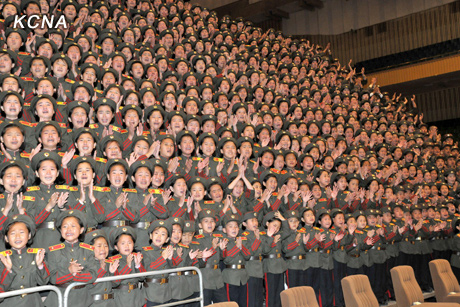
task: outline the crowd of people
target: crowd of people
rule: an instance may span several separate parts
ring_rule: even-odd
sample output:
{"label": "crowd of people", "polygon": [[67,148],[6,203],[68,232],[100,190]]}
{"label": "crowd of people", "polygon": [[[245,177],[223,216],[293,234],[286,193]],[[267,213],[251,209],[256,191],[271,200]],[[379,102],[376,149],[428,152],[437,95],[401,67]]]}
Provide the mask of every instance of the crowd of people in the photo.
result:
{"label": "crowd of people", "polygon": [[[204,305],[233,300],[241,307],[281,307],[280,293],[285,287],[312,286],[322,307],[345,306],[340,281],[346,275],[367,274],[380,305],[395,297],[388,270],[397,265],[411,265],[424,292],[432,289],[427,262],[440,258],[450,260],[456,276],[460,278],[460,230],[458,198],[459,150],[452,135],[440,135],[436,127],[425,124],[415,98],[381,92],[376,79],[368,80],[364,70],[357,72],[351,65],[335,59],[329,45],[324,47],[302,40],[297,40],[271,29],[266,32],[241,18],[219,17],[213,12],[181,0],[24,0],[10,0],[0,3],[2,44],[0,51],[0,151],[0,229],[0,292],[51,284],[64,290],[71,282],[84,282],[69,293],[71,306],[149,306],[199,297],[200,281],[195,270],[97,283],[96,278],[190,266],[197,266],[203,275]],[[52,292],[45,298],[36,293],[4,298],[0,306],[58,306],[56,294]],[[34,29],[13,28],[16,16],[37,16]],[[42,22],[46,16],[65,16],[66,24],[50,29]]]}

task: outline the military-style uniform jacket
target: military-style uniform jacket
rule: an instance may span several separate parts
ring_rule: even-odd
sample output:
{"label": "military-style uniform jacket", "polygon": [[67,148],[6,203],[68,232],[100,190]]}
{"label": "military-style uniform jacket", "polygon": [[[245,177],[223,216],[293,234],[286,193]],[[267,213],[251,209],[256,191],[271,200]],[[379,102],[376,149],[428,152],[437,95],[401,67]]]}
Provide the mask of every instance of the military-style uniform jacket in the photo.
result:
{"label": "military-style uniform jacket", "polygon": [[[88,290],[93,300],[93,305],[100,307],[108,307],[114,305],[114,294],[112,289],[119,285],[119,282],[114,281],[112,282],[108,282],[94,283],[92,286],[88,286]],[[99,266],[97,273],[97,278],[107,277],[115,275],[109,272],[109,267],[110,263],[112,263],[112,260],[108,259],[105,262],[105,267],[104,269]]]}
{"label": "military-style uniform jacket", "polygon": [[[92,204],[88,196],[89,194],[88,188],[85,188],[85,199],[83,200],[80,199],[80,186],[69,186],[69,197],[66,204],[66,210],[78,210],[84,212],[86,217],[87,227],[87,231],[91,231],[97,228],[98,224],[105,220],[104,209],[98,199]],[[94,192],[99,187],[93,187]]]}
{"label": "military-style uniform jacket", "polygon": [[[191,276],[198,273],[194,271],[182,271],[184,272],[173,273],[169,274],[169,287],[171,291],[171,297],[176,300],[182,300],[192,295],[194,291],[190,284]],[[174,249],[174,253],[171,262],[173,268],[178,268],[190,266],[198,262],[196,258],[193,260],[189,258],[190,247],[181,243],[176,244],[171,244]],[[178,254],[178,249],[182,249],[182,255],[180,258]]]}
{"label": "military-style uniform jacket", "polygon": [[[143,291],[144,296],[148,301],[158,303],[164,303],[171,300],[171,289],[169,283],[169,276],[165,274],[158,275],[150,276],[145,279]],[[171,260],[167,260],[161,255],[164,249],[155,245],[151,245],[142,248],[143,260],[143,266],[141,266],[141,271],[156,271],[169,269],[172,267],[173,261]]]}
{"label": "military-style uniform jacket", "polygon": [[68,185],[54,185],[48,186],[41,184],[38,186],[34,186],[27,188],[27,190],[24,194],[24,207],[28,215],[35,220],[37,231],[34,238],[33,247],[41,248],[54,245],[60,242],[61,237],[59,232],[55,227],[55,222],[61,211],[57,205],[48,212],[45,209],[51,196],[56,192],[63,193],[68,192]]}
{"label": "military-style uniform jacket", "polygon": [[[116,281],[120,284],[118,286],[113,288],[115,306],[119,307],[124,306],[141,306],[145,304],[145,297],[143,291],[139,287],[140,278],[128,278],[130,279],[118,280]],[[127,261],[127,256],[118,254],[108,259],[110,261],[119,260],[119,266],[115,273],[115,276],[122,275],[137,273],[143,272],[142,267],[138,269],[135,268],[135,263],[134,258],[130,266],[128,266]]]}
{"label": "military-style uniform jacket", "polygon": [[305,225],[304,230],[305,228],[305,235],[311,234],[310,235],[309,239],[305,245],[306,255],[306,259],[305,263],[307,269],[311,267],[314,268],[320,268],[320,254],[319,252],[320,248],[320,244],[321,242],[316,239],[315,236],[318,233],[322,233],[321,229],[313,226]]}
{"label": "military-style uniform jacket", "polygon": [[[263,243],[263,263],[264,273],[280,274],[284,273],[287,269],[287,265],[282,255],[282,245],[283,233],[282,235],[283,230],[282,230],[276,234],[272,237],[269,237],[267,234],[261,235],[261,240]],[[279,233],[281,236],[280,240],[276,244],[274,241],[274,236],[278,235]]]}
{"label": "military-style uniform jacket", "polygon": [[230,238],[225,235],[225,238],[229,239],[226,249],[223,250],[222,253],[224,268],[222,272],[222,276],[224,283],[236,286],[245,285],[249,278],[248,274],[245,268],[246,261],[249,260],[251,253],[247,246],[247,238],[243,236],[242,239],[242,248],[240,249],[237,247],[235,238]]}
{"label": "military-style uniform jacket", "polygon": [[[386,250],[386,237],[384,233],[383,237],[376,233],[378,229],[382,229],[382,225],[377,225],[375,226],[366,226],[365,231],[367,232],[375,230],[375,234],[372,238],[374,245],[368,250],[369,256],[370,261],[368,266],[375,264],[373,263],[380,264],[384,263],[387,259]],[[389,235],[390,239],[396,235],[392,231]],[[385,228],[384,229],[385,232]]]}
{"label": "military-style uniform jacket", "polygon": [[213,249],[212,242],[214,238],[223,239],[223,235],[219,233],[215,233],[209,234],[203,233],[194,237],[191,248],[196,249],[202,250],[209,249],[215,253],[212,256],[206,259],[202,259],[200,262],[200,266],[203,277],[204,284],[203,282],[204,289],[210,289],[212,290],[219,289],[225,286],[222,278],[222,274],[219,266],[221,258],[221,252],[219,247]]}
{"label": "military-style uniform jacket", "polygon": [[[21,250],[8,250],[1,253],[4,254],[9,254],[13,265],[12,270],[16,275],[10,284],[9,291],[18,290],[33,287],[45,285],[48,283],[50,276],[50,272],[45,261],[43,264],[43,268],[39,269],[35,262],[36,255],[39,249],[33,248],[26,248],[26,247]],[[16,306],[20,307],[37,306],[42,306],[43,304],[40,295],[37,293],[32,293],[27,295],[10,297],[4,299],[0,306]]]}
{"label": "military-style uniform jacket", "polygon": [[263,230],[259,234],[259,239],[257,239],[253,231],[246,231],[241,234],[246,237],[245,244],[250,252],[250,256],[248,260],[246,260],[246,270],[249,277],[262,278],[264,277],[263,270],[263,245],[261,240],[263,235],[267,235]]}
{"label": "military-style uniform jacket", "polygon": [[344,230],[338,229],[334,226],[331,226],[331,229],[337,232],[337,235],[344,233],[344,237],[342,239],[337,242],[337,247],[333,252],[333,259],[338,262],[346,264],[348,260],[348,258],[346,248],[351,242],[352,244],[353,236],[349,234],[347,230]]}
{"label": "military-style uniform jacket", "polygon": [[[79,282],[90,283],[95,281],[98,275],[98,262],[95,258],[94,253],[94,247],[88,244],[78,242],[73,244],[65,242],[50,247],[46,254],[46,258],[50,273],[50,282],[55,285],[61,288],[62,293],[69,284],[73,282]],[[93,302],[88,290],[87,286],[85,285],[72,290],[69,297],[69,305],[88,306]],[[74,275],[69,272],[69,263],[76,260],[84,268],[81,272]],[[45,306],[58,307],[57,297],[54,292],[50,292],[45,302]]]}
{"label": "military-style uniform jacket", "polygon": [[322,227],[321,226],[320,231],[321,233],[326,235],[325,240],[319,243],[320,248],[319,253],[320,253],[319,258],[320,267],[321,269],[332,270],[333,268],[333,262],[332,251],[337,249],[338,248],[340,243],[335,241],[334,239],[331,239],[331,234],[336,235],[336,231],[332,229],[326,229]]}

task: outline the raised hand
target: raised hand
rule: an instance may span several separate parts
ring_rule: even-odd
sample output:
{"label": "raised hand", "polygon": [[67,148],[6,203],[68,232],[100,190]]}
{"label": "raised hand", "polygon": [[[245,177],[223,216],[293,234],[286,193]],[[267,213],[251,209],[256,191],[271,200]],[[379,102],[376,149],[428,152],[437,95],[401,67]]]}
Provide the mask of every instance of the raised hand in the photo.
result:
{"label": "raised hand", "polygon": [[45,255],[45,249],[40,249],[36,255],[35,260],[35,262],[38,268],[41,269],[43,268],[43,263]]}
{"label": "raised hand", "polygon": [[115,273],[119,266],[119,259],[116,260],[111,263],[110,264],[109,268],[109,272],[113,274]]}
{"label": "raised hand", "polygon": [[9,254],[6,255],[0,254],[0,261],[2,262],[5,267],[5,269],[11,273],[12,271],[12,265],[13,267],[12,261]]}

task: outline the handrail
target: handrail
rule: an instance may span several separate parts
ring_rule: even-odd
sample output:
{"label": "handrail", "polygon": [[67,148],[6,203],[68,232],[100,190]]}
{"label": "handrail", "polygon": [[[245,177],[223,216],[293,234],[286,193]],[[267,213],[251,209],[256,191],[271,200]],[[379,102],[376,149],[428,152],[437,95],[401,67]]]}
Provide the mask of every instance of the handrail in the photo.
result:
{"label": "handrail", "polygon": [[4,298],[21,295],[23,294],[27,294],[44,291],[53,291],[57,294],[58,300],[58,306],[63,306],[63,297],[61,292],[60,289],[55,286],[49,285],[46,285],[42,286],[32,287],[28,288],[11,291],[9,291],[2,293],[0,293],[0,298]]}
{"label": "handrail", "polygon": [[[197,272],[200,282],[200,296],[196,298],[188,299],[180,301],[158,305],[156,307],[164,307],[173,306],[181,304],[190,303],[199,301],[201,306],[204,307],[203,283],[203,279],[201,271],[197,267],[191,266],[190,267],[186,267],[156,271],[152,271],[140,273],[136,273],[123,275],[104,277],[96,279],[93,283],[96,283],[111,281],[129,279],[139,277],[143,277],[148,276],[166,274],[192,270]],[[63,300],[63,307],[68,307],[68,300],[70,291],[75,287],[80,285],[91,284],[91,283],[72,282],[66,289],[64,293]]]}

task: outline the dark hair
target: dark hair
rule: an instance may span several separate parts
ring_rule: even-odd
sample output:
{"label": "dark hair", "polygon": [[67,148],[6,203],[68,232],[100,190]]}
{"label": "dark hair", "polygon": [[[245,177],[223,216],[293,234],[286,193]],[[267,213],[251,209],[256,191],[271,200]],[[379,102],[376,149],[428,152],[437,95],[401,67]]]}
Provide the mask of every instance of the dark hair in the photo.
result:
{"label": "dark hair", "polygon": [[[131,237],[133,241],[134,244],[136,241],[132,235],[127,233],[120,233],[115,239],[113,244],[114,248],[112,251],[112,255],[118,255],[119,253],[119,251],[114,247],[116,246],[118,242],[121,237],[121,236],[126,235]],[[137,251],[134,247],[133,249],[133,252]]]}
{"label": "dark hair", "polygon": [[[84,228],[84,226],[82,222],[78,217],[74,216],[68,216],[63,219],[61,223],[61,226],[58,227],[59,232],[60,231],[62,226],[62,222],[68,218],[72,217],[77,219],[81,228]],[[79,242],[83,242],[85,237],[85,231],[79,235],[78,240]],[[60,241],[62,242],[66,241],[61,237]]]}
{"label": "dark hair", "polygon": [[[38,163],[37,168],[34,170],[37,171],[40,167],[42,162],[43,163],[45,161],[53,161],[58,169],[58,175],[55,180],[55,184],[61,184],[65,183],[65,181],[59,169],[60,169],[60,165],[57,164],[54,160],[50,159],[44,159]],[[40,178],[37,176],[35,179],[33,186],[34,185],[39,185],[40,183]]]}
{"label": "dark hair", "polygon": [[[3,177],[8,169],[12,167],[18,167],[21,171],[25,182],[24,183],[18,191],[18,193],[22,193],[26,191],[27,187],[27,183],[26,176],[28,174],[24,174],[23,169],[17,165],[16,164],[12,164],[7,166],[0,172],[0,178],[4,178]],[[2,195],[5,191],[4,185],[0,185],[0,192]]]}
{"label": "dark hair", "polygon": [[[21,221],[17,221],[12,223],[4,230],[5,237],[6,236],[7,236],[9,231],[12,226],[18,223],[23,223],[25,225],[29,232],[30,235],[31,231],[28,225],[25,223]],[[31,237],[26,244],[26,246],[30,246],[32,244],[33,240],[33,236],[31,236]],[[5,247],[11,247],[11,246],[5,239]]]}
{"label": "dark hair", "polygon": [[[19,124],[15,123],[10,123],[5,126],[2,131],[1,136],[3,139],[5,132],[6,134],[7,129],[11,128],[12,127],[17,127],[20,131],[23,136],[24,139],[19,149],[19,151],[23,151],[25,148],[25,143],[26,135],[25,131]],[[3,141],[2,143],[5,145]],[[6,149],[6,146],[5,147]]]}

